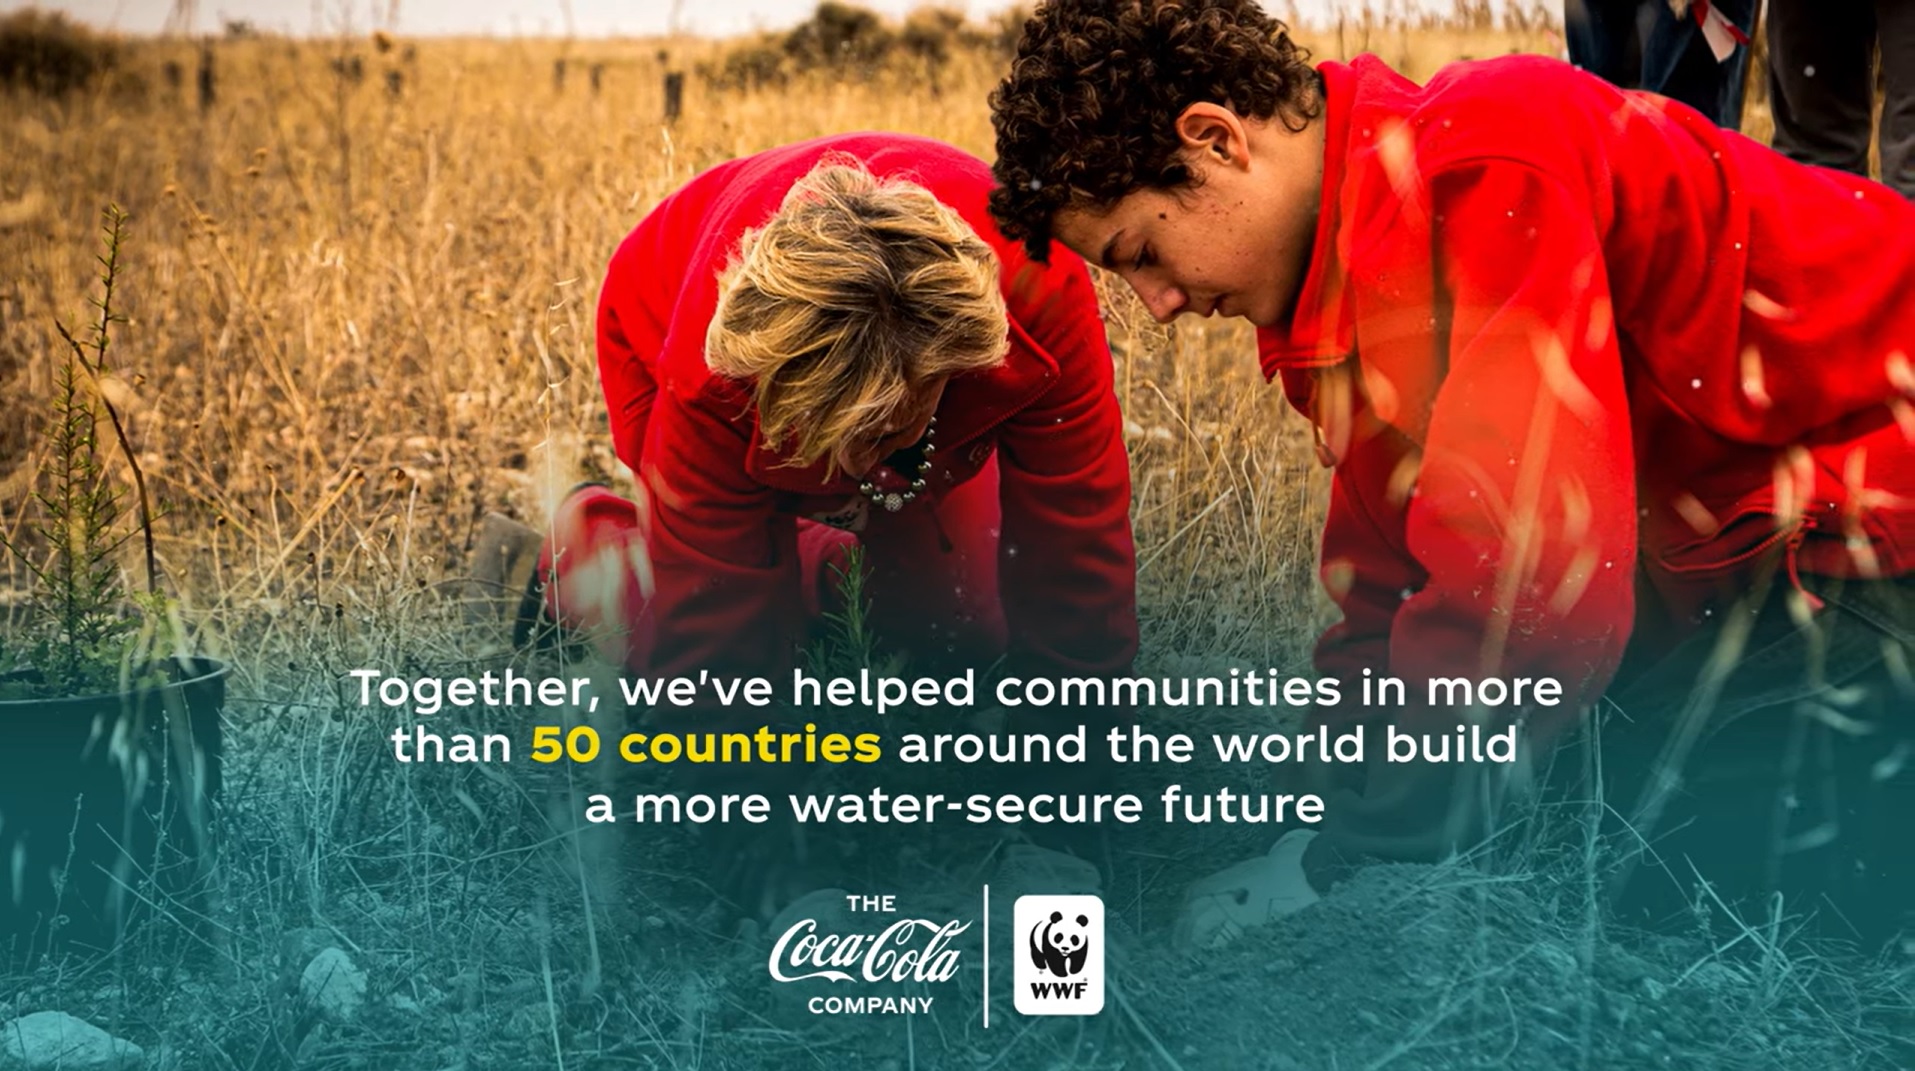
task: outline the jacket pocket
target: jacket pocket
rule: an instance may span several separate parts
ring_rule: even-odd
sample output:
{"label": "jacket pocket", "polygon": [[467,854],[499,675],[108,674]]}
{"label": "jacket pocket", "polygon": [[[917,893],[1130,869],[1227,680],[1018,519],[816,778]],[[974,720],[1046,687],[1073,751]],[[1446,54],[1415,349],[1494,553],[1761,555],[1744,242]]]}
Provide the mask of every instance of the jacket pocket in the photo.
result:
{"label": "jacket pocket", "polygon": [[1781,527],[1772,509],[1766,505],[1740,504],[1711,534],[1669,544],[1657,550],[1655,558],[1664,570],[1677,576],[1704,577],[1736,570],[1781,545],[1793,534],[1814,526],[1812,518],[1806,518],[1796,526]]}

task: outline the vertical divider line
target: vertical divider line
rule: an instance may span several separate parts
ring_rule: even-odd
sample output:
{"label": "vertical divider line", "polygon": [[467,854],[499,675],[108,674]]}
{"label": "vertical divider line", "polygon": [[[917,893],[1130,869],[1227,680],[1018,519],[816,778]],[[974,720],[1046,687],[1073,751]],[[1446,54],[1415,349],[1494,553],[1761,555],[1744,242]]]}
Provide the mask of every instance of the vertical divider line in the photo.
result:
{"label": "vertical divider line", "polygon": [[990,1025],[989,1017],[990,1006],[990,890],[988,884],[982,886],[983,920],[983,964],[982,997],[982,1027],[987,1030]]}

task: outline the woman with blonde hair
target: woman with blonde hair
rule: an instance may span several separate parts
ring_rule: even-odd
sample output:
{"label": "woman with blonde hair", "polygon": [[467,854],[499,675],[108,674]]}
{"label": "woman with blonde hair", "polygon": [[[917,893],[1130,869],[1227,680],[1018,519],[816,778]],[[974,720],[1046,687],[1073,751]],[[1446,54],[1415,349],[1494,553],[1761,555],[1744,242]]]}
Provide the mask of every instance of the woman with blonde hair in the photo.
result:
{"label": "woman with blonde hair", "polygon": [[782,696],[809,624],[829,605],[831,571],[852,543],[861,546],[871,627],[881,647],[911,655],[914,672],[1007,660],[1017,673],[1109,674],[1127,668],[1137,642],[1128,472],[1107,344],[1086,267],[1073,257],[1038,265],[998,233],[985,207],[992,180],[986,164],[938,141],[888,134],[854,134],[778,148],[711,168],[664,201],[625,240],[610,263],[598,314],[598,358],[617,456],[637,475],[638,502],[597,486],[578,489],[559,507],[541,559],[547,613],[573,625],[596,626],[629,672],[657,678],[711,672],[768,676]]}

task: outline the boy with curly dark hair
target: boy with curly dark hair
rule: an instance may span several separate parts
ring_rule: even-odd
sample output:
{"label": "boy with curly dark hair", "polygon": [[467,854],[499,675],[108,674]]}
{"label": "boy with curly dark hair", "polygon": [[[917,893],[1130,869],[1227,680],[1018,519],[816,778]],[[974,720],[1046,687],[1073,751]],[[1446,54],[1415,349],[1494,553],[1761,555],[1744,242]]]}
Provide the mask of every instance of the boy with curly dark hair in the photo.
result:
{"label": "boy with curly dark hair", "polygon": [[[1569,734],[1602,697],[1605,798],[1650,842],[1631,900],[1658,911],[1692,897],[1695,874],[1751,902],[1774,888],[1871,938],[1887,935],[1910,905],[1915,876],[1894,823],[1915,801],[1910,671],[1915,623],[1915,206],[1865,178],[1798,165],[1670,100],[1617,89],[1552,59],[1514,56],[1447,67],[1420,87],[1372,57],[1316,65],[1250,0],[1049,0],[1027,22],[1011,72],[991,98],[998,153],[992,209],[1003,231],[1041,258],[1056,240],[1124,279],[1161,322],[1185,313],[1242,317],[1256,324],[1262,368],[1314,424],[1321,461],[1335,469],[1320,575],[1344,616],[1318,643],[1318,669],[1354,685],[1367,673],[1404,680],[1410,705],[1389,714],[1399,729],[1442,737],[1473,716],[1495,731],[1515,721],[1531,755],[1595,734]],[[1358,857],[1432,858],[1481,843],[1516,766],[1381,762],[1376,735],[1367,772],[1344,771],[1319,836],[1291,833],[1268,856],[1197,885],[1184,924],[1204,942],[1306,904]],[[1431,701],[1430,682],[1455,677],[1559,681],[1561,697],[1463,712]]]}

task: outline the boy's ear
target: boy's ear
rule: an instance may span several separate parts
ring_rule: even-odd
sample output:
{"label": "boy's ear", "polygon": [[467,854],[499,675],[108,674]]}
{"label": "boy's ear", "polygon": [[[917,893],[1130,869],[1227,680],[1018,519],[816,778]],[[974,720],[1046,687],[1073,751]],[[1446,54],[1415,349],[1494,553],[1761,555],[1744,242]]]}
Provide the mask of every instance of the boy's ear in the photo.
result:
{"label": "boy's ear", "polygon": [[1198,102],[1187,107],[1175,121],[1175,129],[1186,152],[1191,155],[1193,164],[1203,162],[1226,165],[1247,163],[1249,154],[1248,135],[1241,119],[1230,108],[1211,102]]}

